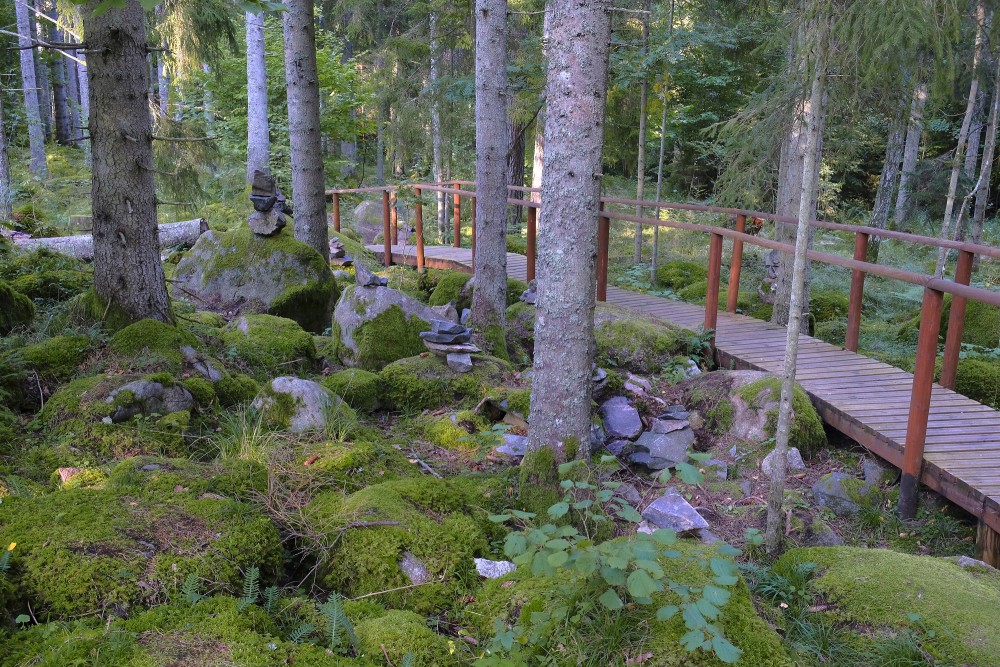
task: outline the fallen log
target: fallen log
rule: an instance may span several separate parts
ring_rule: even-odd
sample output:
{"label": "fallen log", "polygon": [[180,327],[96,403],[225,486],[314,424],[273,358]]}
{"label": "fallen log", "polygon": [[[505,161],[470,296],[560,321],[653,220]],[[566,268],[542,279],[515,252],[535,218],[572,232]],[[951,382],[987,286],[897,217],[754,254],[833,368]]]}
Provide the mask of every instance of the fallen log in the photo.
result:
{"label": "fallen log", "polygon": [[[19,247],[29,249],[44,248],[79,259],[88,261],[93,259],[93,239],[91,235],[84,235],[44,238],[14,239],[14,244]],[[201,235],[210,229],[204,217],[191,220],[158,225],[160,250],[181,245],[193,245]]]}

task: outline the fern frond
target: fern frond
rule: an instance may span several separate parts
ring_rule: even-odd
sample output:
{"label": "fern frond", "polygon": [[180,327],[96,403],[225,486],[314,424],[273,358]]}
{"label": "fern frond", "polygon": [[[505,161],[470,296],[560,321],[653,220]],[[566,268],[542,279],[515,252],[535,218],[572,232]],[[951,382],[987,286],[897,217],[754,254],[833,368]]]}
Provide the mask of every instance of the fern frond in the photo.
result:
{"label": "fern frond", "polygon": [[340,634],[341,630],[346,634],[353,650],[357,651],[359,647],[359,642],[353,627],[344,610],[339,594],[333,593],[328,600],[320,607],[320,611],[327,623],[326,634],[329,648],[335,650],[340,647],[341,639]]}
{"label": "fern frond", "polygon": [[288,636],[287,642],[299,644],[316,629],[314,625],[306,623],[295,628]]}
{"label": "fern frond", "polygon": [[181,592],[183,597],[189,604],[193,605],[200,601],[204,596],[200,594],[200,581],[197,573],[193,573],[188,574],[181,586]]}
{"label": "fern frond", "polygon": [[264,609],[268,614],[272,614],[280,597],[280,589],[276,586],[267,587],[263,592],[264,602]]}
{"label": "fern frond", "polygon": [[246,571],[243,589],[243,595],[238,604],[238,609],[242,610],[256,602],[260,595],[259,582],[259,568],[256,566],[251,566]]}
{"label": "fern frond", "polygon": [[415,667],[416,661],[415,654],[411,652],[404,655],[401,662],[401,667]]}
{"label": "fern frond", "polygon": [[11,551],[8,550],[3,552],[0,556],[0,574],[6,573],[10,569]]}

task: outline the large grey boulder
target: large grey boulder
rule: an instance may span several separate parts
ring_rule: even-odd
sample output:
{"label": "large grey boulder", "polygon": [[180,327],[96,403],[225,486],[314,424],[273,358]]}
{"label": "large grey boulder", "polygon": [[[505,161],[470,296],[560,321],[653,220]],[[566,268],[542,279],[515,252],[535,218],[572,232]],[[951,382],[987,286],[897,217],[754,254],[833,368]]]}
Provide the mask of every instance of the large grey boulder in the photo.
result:
{"label": "large grey boulder", "polygon": [[629,404],[627,398],[620,396],[615,396],[604,402],[600,408],[600,415],[608,437],[614,439],[624,439],[633,440],[639,436],[642,431],[643,424],[637,410]]}
{"label": "large grey boulder", "polygon": [[336,395],[317,382],[290,376],[284,376],[273,379],[253,401],[252,407],[262,412],[268,420],[279,423],[292,432],[323,431],[332,426],[336,420],[353,420],[354,416],[350,408]]}
{"label": "large grey boulder", "polygon": [[641,513],[643,518],[653,527],[673,530],[679,535],[709,528],[709,524],[681,495],[673,491],[669,491],[654,501]]}
{"label": "large grey boulder", "polygon": [[[378,201],[363,201],[353,210],[353,229],[362,239],[365,244],[371,244],[380,239],[384,229],[382,202]],[[406,239],[409,228],[408,219],[409,213],[405,207],[399,206],[397,221],[397,243]]]}
{"label": "large grey boulder", "polygon": [[[795,447],[790,447],[786,453],[786,471],[790,472],[806,470],[806,466],[799,450]],[[764,474],[770,476],[773,468],[774,463],[777,457],[776,450],[772,450],[761,462],[761,469]]]}
{"label": "large grey boulder", "polygon": [[365,287],[351,286],[346,289],[335,309],[333,317],[334,337],[339,337],[338,354],[341,364],[376,371],[395,360],[418,355],[426,349],[419,333],[430,330],[430,321],[438,319],[438,315],[428,306],[390,287]]}
{"label": "large grey boulder", "polygon": [[106,400],[107,403],[119,403],[110,418],[112,422],[119,423],[127,420],[138,414],[149,415],[165,415],[175,412],[192,409],[195,404],[192,394],[180,385],[166,386],[158,382],[147,380],[137,380],[126,384],[110,393]]}
{"label": "large grey boulder", "polygon": [[653,470],[660,470],[674,467],[687,459],[687,453],[694,443],[695,435],[689,427],[684,429],[664,434],[648,432],[642,434],[635,443],[635,451],[628,457],[631,462],[641,464]]}
{"label": "large grey boulder", "polygon": [[233,231],[225,233],[206,232],[179,262],[172,277],[173,296],[193,303],[200,309],[243,314],[264,313],[292,319],[309,332],[320,333],[326,328],[338,294],[338,289],[328,264],[321,254],[308,245],[295,239],[287,229],[269,237],[259,236],[244,225]]}
{"label": "large grey boulder", "polygon": [[838,514],[845,515],[855,514],[860,510],[860,505],[869,489],[862,481],[850,475],[839,472],[832,472],[821,477],[812,487],[812,492],[817,504],[830,509]]}

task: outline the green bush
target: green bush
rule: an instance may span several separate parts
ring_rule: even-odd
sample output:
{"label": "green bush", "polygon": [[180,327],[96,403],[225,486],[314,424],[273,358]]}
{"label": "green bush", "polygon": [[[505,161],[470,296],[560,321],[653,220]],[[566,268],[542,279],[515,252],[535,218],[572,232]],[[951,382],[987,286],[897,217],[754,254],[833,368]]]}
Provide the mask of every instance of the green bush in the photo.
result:
{"label": "green bush", "polygon": [[[683,260],[673,260],[658,266],[656,272],[657,284],[677,290],[684,288],[696,283],[703,282],[707,283],[708,272],[706,267],[696,262]],[[705,298],[703,293],[701,298]]]}

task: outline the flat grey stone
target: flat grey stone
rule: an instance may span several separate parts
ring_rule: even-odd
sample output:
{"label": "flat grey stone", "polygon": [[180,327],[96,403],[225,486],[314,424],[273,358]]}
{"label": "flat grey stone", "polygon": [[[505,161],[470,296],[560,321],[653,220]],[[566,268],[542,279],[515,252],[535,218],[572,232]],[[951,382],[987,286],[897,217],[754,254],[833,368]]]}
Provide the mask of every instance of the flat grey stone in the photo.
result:
{"label": "flat grey stone", "polygon": [[355,268],[355,278],[356,284],[360,287],[383,287],[387,285],[387,279],[377,276],[360,262]]}
{"label": "flat grey stone", "polygon": [[866,484],[879,486],[893,484],[900,478],[900,470],[894,466],[873,456],[865,457],[863,465],[863,474]]}
{"label": "flat grey stone", "polygon": [[650,430],[654,433],[665,434],[681,430],[690,426],[689,421],[685,420],[659,419],[654,419]]}
{"label": "flat grey stone", "polygon": [[652,391],[652,387],[649,380],[636,375],[628,371],[626,378],[625,385],[627,389],[630,384],[635,385],[648,393]]}
{"label": "flat grey stone", "polygon": [[158,470],[162,467],[158,464],[147,464],[143,466],[142,465],[141,470],[146,471],[153,471]]}
{"label": "flat grey stone", "polygon": [[707,476],[714,476],[725,481],[728,477],[728,466],[725,462],[718,459],[709,459],[702,464],[701,467]]}
{"label": "flat grey stone", "polygon": [[473,558],[478,575],[488,579],[497,579],[505,576],[515,571],[517,566],[512,562],[508,561],[497,561],[480,558]]}
{"label": "flat grey stone", "polygon": [[660,470],[673,467],[687,459],[687,454],[695,440],[695,436],[691,428],[687,428],[667,434],[659,434],[648,432],[642,434],[635,443],[636,452],[629,456],[630,461],[644,465],[654,470]]}
{"label": "flat grey stone", "polygon": [[857,501],[859,497],[857,494],[863,492],[863,483],[853,476],[839,472],[834,472],[823,476],[812,486],[812,492],[816,501],[820,506],[827,507],[838,514],[856,514],[860,509]]}
{"label": "flat grey stone", "polygon": [[[791,447],[787,450],[786,457],[786,472],[806,470],[806,466],[798,448]],[[770,476],[772,470],[772,466],[776,456],[776,451],[772,449],[772,451],[765,457],[761,463],[761,469],[764,474]]]}
{"label": "flat grey stone", "polygon": [[689,359],[686,364],[684,373],[686,378],[689,379],[697,376],[703,373],[694,360]]}
{"label": "flat grey stone", "polygon": [[637,507],[642,501],[642,496],[634,485],[627,483],[623,483],[614,490],[614,494],[627,502],[634,507]]}
{"label": "flat grey stone", "polygon": [[222,380],[224,376],[223,371],[218,367],[214,361],[201,355],[193,348],[189,346],[182,346],[180,350],[187,364],[204,378],[213,384]]}
{"label": "flat grey stone", "polygon": [[405,552],[399,563],[399,567],[407,576],[414,585],[424,584],[430,580],[430,574],[425,564],[410,552]]}
{"label": "flat grey stone", "polygon": [[427,349],[433,352],[441,354],[458,353],[477,353],[482,350],[472,343],[454,344],[449,345],[430,342],[425,340],[424,344]]}
{"label": "flat grey stone", "polygon": [[642,513],[642,517],[655,527],[673,530],[679,535],[708,528],[709,524],[682,496],[676,493],[667,492],[648,506]]}
{"label": "flat grey stone", "polygon": [[599,412],[604,424],[608,438],[633,440],[639,436],[642,432],[643,425],[637,410],[631,406],[625,397],[617,396],[609,399],[601,405]]}
{"label": "flat grey stone", "polygon": [[612,455],[619,456],[632,448],[634,443],[628,440],[621,439],[617,440],[613,440],[607,443],[605,447]]}
{"label": "flat grey stone", "polygon": [[137,380],[126,384],[110,393],[106,400],[107,403],[114,403],[120,392],[127,391],[132,392],[133,400],[126,405],[119,405],[109,419],[114,423],[120,423],[126,421],[139,414],[148,415],[165,415],[175,412],[193,409],[195,402],[193,397],[189,391],[181,386],[177,385],[166,387],[162,384],[148,380]]}
{"label": "flat grey stone", "polygon": [[447,354],[446,361],[449,368],[459,373],[465,373],[473,371],[473,364],[471,356],[468,352],[457,352]]}
{"label": "flat grey stone", "polygon": [[431,309],[441,317],[441,319],[457,323],[459,322],[459,315],[453,303],[449,303],[438,306],[431,306]]}
{"label": "flat grey stone", "polygon": [[666,408],[667,409],[656,418],[661,419],[687,420],[691,414],[682,405],[673,405]]}
{"label": "flat grey stone", "polygon": [[248,218],[248,225],[255,234],[262,236],[272,236],[286,226],[286,219],[278,209],[275,208],[265,212],[256,211]]}
{"label": "flat grey stone", "polygon": [[457,335],[469,333],[469,329],[456,322],[438,319],[430,322],[432,332],[436,333]]}
{"label": "flat grey stone", "polygon": [[496,448],[495,452],[512,456],[525,456],[527,449],[528,437],[514,434],[505,434],[503,437],[504,442]]}
{"label": "flat grey stone", "polygon": [[810,537],[808,541],[809,545],[813,546],[828,547],[842,546],[844,543],[843,539],[825,522],[819,519],[815,519],[810,528]]}
{"label": "flat grey stone", "polygon": [[469,321],[471,317],[471,309],[466,308],[463,309],[459,320],[461,324],[466,325]]}
{"label": "flat grey stone", "polygon": [[984,561],[978,560],[964,555],[962,556],[955,556],[950,559],[957,565],[963,568],[970,569],[975,569],[980,568],[991,571],[997,570],[995,568]]}

